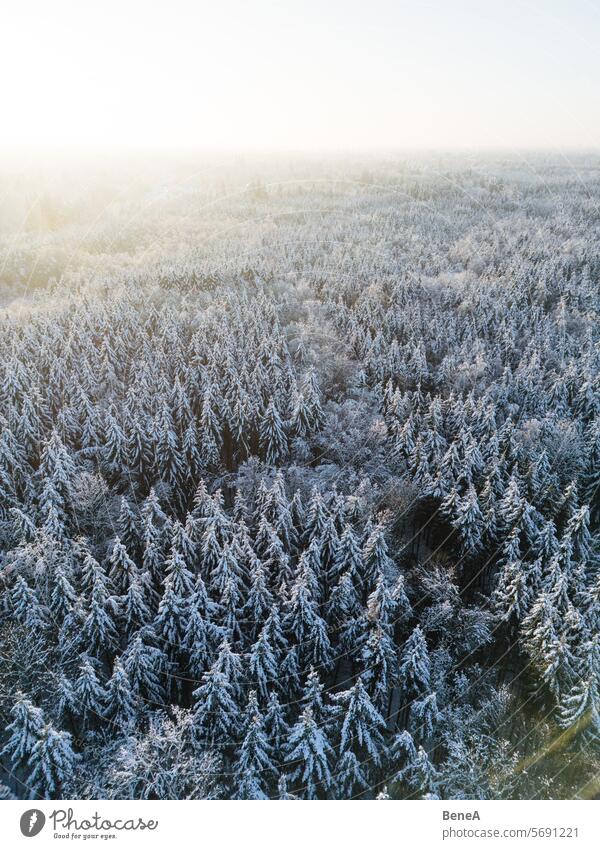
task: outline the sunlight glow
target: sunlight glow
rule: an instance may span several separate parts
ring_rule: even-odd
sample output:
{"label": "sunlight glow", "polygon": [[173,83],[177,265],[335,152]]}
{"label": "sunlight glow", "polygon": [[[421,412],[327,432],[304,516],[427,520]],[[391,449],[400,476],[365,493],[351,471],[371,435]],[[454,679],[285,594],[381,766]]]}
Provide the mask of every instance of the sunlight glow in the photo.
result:
{"label": "sunlight glow", "polygon": [[217,4],[204,0],[149,3],[132,0],[91,4],[62,0],[50,3],[33,0],[9,0],[3,5],[2,96],[2,147],[186,148],[191,149],[342,149],[411,147],[597,147],[600,142],[600,111],[598,107],[600,9],[585,0],[570,2],[433,2],[333,0],[327,3],[225,0]]}

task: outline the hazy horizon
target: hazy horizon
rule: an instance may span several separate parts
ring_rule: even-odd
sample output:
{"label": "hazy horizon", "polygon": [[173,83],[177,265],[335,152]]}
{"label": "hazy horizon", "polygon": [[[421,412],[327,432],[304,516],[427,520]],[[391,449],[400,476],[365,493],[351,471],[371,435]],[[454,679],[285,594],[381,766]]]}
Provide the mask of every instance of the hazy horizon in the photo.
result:
{"label": "hazy horizon", "polygon": [[596,151],[600,146],[600,111],[598,107],[600,6],[590,0],[482,4],[467,0],[447,4],[376,0],[366,8],[358,2],[334,0],[323,7],[313,1],[284,4],[261,0],[250,6],[234,0],[219,4],[177,2],[150,7],[137,1],[103,4],[101,12],[67,0],[51,4],[8,2],[5,15],[6,41],[0,63],[7,85],[4,90],[2,151],[104,151],[181,153],[383,153],[429,151]]}

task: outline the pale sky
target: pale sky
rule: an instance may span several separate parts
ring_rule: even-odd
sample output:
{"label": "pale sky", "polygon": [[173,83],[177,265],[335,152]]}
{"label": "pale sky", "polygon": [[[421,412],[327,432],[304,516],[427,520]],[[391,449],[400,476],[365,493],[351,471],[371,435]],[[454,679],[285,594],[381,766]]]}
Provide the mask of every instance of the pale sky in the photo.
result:
{"label": "pale sky", "polygon": [[2,0],[0,15],[2,42],[0,48],[0,145],[6,148],[116,148],[240,150],[273,150],[436,148],[600,148],[600,0],[438,0],[434,3],[403,0],[186,0],[74,2],[67,0]]}

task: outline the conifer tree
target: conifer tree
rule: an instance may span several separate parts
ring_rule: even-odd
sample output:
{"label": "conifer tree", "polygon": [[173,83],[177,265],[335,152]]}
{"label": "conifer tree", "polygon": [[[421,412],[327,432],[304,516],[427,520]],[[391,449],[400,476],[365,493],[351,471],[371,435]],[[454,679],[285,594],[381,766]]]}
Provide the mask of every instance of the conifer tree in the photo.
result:
{"label": "conifer tree", "polygon": [[151,619],[151,610],[146,602],[144,588],[140,578],[135,574],[131,580],[124,599],[123,606],[123,612],[128,633],[137,631],[142,627],[148,624]]}
{"label": "conifer tree", "polygon": [[187,621],[189,600],[178,593],[175,586],[171,581],[167,581],[158,608],[153,624],[154,631],[158,637],[165,641],[169,655],[174,658],[180,653],[184,645]]}
{"label": "conifer tree", "polygon": [[117,536],[109,559],[110,566],[109,575],[117,591],[121,595],[125,595],[131,581],[137,574],[137,568],[135,564],[129,556],[125,547]]}
{"label": "conifer tree", "polygon": [[193,693],[195,702],[194,715],[194,731],[196,738],[201,747],[207,744],[228,747],[232,747],[238,738],[240,728],[239,721],[239,708],[235,700],[233,687],[225,672],[219,668],[218,659],[208,672],[204,674],[201,685]]}
{"label": "conifer tree", "polygon": [[362,678],[375,706],[385,715],[391,691],[396,681],[398,672],[398,660],[395,646],[389,631],[376,622],[370,627],[368,639],[363,642],[361,657]]}
{"label": "conifer tree", "polygon": [[251,573],[251,582],[243,612],[248,621],[248,630],[251,637],[255,638],[267,620],[273,607],[274,599],[268,585],[265,570],[261,562],[255,558]]}
{"label": "conifer tree", "polygon": [[106,703],[106,717],[119,726],[126,727],[136,722],[138,706],[126,671],[118,657],[114,664],[112,675],[107,684]]}
{"label": "conifer tree", "polygon": [[261,631],[257,640],[251,648],[248,658],[248,666],[252,681],[256,686],[263,700],[267,700],[270,691],[278,685],[278,666],[276,654],[271,644],[269,634],[269,628],[265,625]]}
{"label": "conifer tree", "polygon": [[414,739],[425,742],[431,739],[433,735],[440,718],[440,713],[438,707],[436,693],[430,693],[415,701],[410,705],[409,725]]}
{"label": "conifer tree", "polygon": [[128,499],[122,495],[120,512],[117,522],[117,527],[119,539],[127,550],[135,554],[139,552],[140,542],[138,534],[137,518]]}
{"label": "conifer tree", "polygon": [[417,625],[404,645],[402,649],[398,674],[400,684],[406,697],[421,696],[429,691],[431,680],[431,664],[426,641],[421,627]]}
{"label": "conifer tree", "polygon": [[249,698],[244,720],[243,737],[236,757],[234,782],[235,786],[233,799],[268,799],[268,781],[276,772],[275,766],[272,760],[272,750],[265,733],[264,720],[259,711],[255,693],[251,691]]}
{"label": "conifer tree", "polygon": [[155,707],[164,704],[166,676],[168,670],[165,656],[161,650],[152,644],[151,636],[146,629],[142,629],[138,634],[132,636],[124,653],[121,658],[121,662],[129,680],[132,692],[147,700]]}
{"label": "conifer tree", "polygon": [[497,613],[506,622],[515,616],[520,622],[526,614],[532,600],[530,587],[525,564],[521,561],[519,535],[518,529],[514,527],[504,544],[497,583],[493,593],[492,603]]}
{"label": "conifer tree", "polygon": [[286,456],[288,448],[287,438],[281,416],[273,400],[271,400],[268,405],[260,421],[260,447],[266,462],[271,465],[275,465]]}
{"label": "conifer tree", "polygon": [[116,615],[118,608],[116,601],[110,594],[112,586],[110,580],[97,562],[91,557],[85,560],[90,573],[86,581],[91,581],[91,595],[88,612],[82,628],[82,635],[89,652],[96,654],[102,651],[110,652],[116,647],[119,637],[116,622]]}
{"label": "conifer tree", "polygon": [[22,575],[18,575],[10,594],[10,604],[16,620],[18,621],[32,632],[40,631],[46,627],[46,614],[40,604],[37,596],[33,589],[28,585]]}
{"label": "conifer tree", "polygon": [[264,715],[265,723],[265,732],[273,753],[273,758],[274,762],[281,764],[283,760],[283,748],[288,737],[289,733],[289,727],[287,722],[285,709],[281,704],[275,690],[273,690],[269,696]]}
{"label": "conifer tree", "polygon": [[325,420],[325,415],[321,403],[321,392],[319,387],[314,369],[310,369],[307,374],[303,384],[303,390],[309,415],[309,421],[311,430],[318,430],[323,427]]}
{"label": "conifer tree", "polygon": [[456,505],[453,523],[459,534],[463,551],[470,556],[476,556],[480,551],[484,525],[484,520],[479,505],[476,492],[472,484],[465,497],[459,500]]}
{"label": "conifer tree", "polygon": [[335,702],[344,708],[344,716],[340,733],[340,754],[353,753],[356,759],[347,757],[344,768],[347,769],[345,794],[350,796],[356,783],[366,789],[369,783],[367,772],[360,767],[361,761],[368,759],[371,765],[376,767],[381,763],[386,754],[384,738],[385,721],[370,699],[368,693],[359,677],[353,687],[334,696]]}
{"label": "conifer tree", "polygon": [[6,730],[10,735],[0,755],[9,755],[12,766],[16,767],[29,759],[37,741],[40,737],[44,726],[44,716],[41,708],[34,706],[30,699],[18,691],[16,700],[11,709],[11,715],[12,721],[6,726]]}
{"label": "conifer tree", "polygon": [[597,633],[577,651],[580,656],[578,674],[572,687],[566,690],[561,700],[559,717],[561,725],[566,728],[579,723],[584,723],[589,736],[596,737],[600,734],[600,639]]}
{"label": "conifer tree", "polygon": [[76,679],[74,689],[76,710],[84,726],[94,725],[103,715],[105,706],[106,694],[98,678],[93,662],[89,656],[83,655],[81,659],[78,678]]}
{"label": "conifer tree", "polygon": [[290,779],[294,782],[298,782],[302,790],[302,795],[309,799],[315,799],[328,793],[332,783],[331,765],[334,755],[334,751],[324,732],[316,723],[309,708],[305,708],[291,730],[285,751],[286,761],[290,769]]}
{"label": "conifer tree", "polygon": [[52,724],[45,724],[42,729],[30,754],[28,784],[36,794],[44,798],[54,798],[72,778],[76,765],[80,758],[73,750],[71,735],[65,731],[55,729]]}

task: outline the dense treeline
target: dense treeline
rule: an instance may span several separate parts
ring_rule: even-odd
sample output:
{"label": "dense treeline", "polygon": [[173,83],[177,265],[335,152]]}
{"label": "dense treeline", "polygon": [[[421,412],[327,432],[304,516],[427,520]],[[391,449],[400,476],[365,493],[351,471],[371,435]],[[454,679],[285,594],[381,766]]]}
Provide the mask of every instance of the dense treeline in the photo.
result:
{"label": "dense treeline", "polygon": [[[0,329],[0,582],[1,766],[4,795],[77,798],[478,798],[583,796],[597,771],[600,724],[600,447],[599,240],[591,198],[599,195],[597,178],[584,187],[561,173],[553,178],[554,206],[541,201],[537,183],[523,173],[485,178],[470,169],[397,180],[380,164],[381,173],[337,178],[326,189],[331,210],[324,219],[320,188],[274,193],[256,182],[227,208],[231,216],[263,207],[283,216],[276,231],[235,237],[248,249],[222,262],[222,245],[86,284],[68,280],[20,313],[7,312]],[[284,204],[307,204],[300,217]]]}

